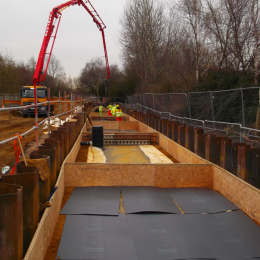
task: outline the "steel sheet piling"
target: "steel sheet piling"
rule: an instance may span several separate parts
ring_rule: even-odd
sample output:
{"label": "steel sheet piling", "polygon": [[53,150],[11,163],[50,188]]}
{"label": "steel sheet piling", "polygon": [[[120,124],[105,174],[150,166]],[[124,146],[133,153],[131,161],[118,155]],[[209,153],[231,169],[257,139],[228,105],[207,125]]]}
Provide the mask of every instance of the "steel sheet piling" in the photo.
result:
{"label": "steel sheet piling", "polygon": [[202,157],[206,156],[205,155],[205,147],[203,141],[203,131],[204,133],[203,129],[199,128],[194,128],[194,152]]}
{"label": "steel sheet piling", "polygon": [[246,158],[246,154],[248,147],[246,144],[240,143],[239,145],[238,143],[237,164],[237,175],[244,180],[247,180],[247,175]]}
{"label": "steel sheet piling", "polygon": [[177,132],[178,130],[178,143],[184,146],[185,144],[185,126],[183,124],[179,124],[181,125],[178,125],[177,130],[178,128]]}
{"label": "steel sheet piling", "polygon": [[[23,198],[22,202],[23,212],[23,244],[24,244],[23,248],[23,252],[25,253],[36,230],[39,220],[40,203],[39,200],[39,177],[37,171],[34,167],[27,167],[22,163],[17,164],[17,170],[18,174],[13,176],[9,175],[3,177],[3,182],[11,184],[19,185],[23,187]],[[26,168],[26,172],[22,170]]]}
{"label": "steel sheet piling", "polygon": [[21,186],[7,184],[2,181],[0,183],[0,254],[1,260],[22,260],[23,256],[23,211],[22,204],[23,197],[22,190],[23,190]]}

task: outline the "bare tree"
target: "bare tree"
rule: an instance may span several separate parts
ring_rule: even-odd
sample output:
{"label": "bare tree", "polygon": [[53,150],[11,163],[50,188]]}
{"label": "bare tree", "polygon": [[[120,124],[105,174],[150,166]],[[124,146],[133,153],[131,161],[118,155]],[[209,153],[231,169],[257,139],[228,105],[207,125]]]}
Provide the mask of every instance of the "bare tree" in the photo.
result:
{"label": "bare tree", "polygon": [[106,73],[106,69],[102,59],[100,58],[96,58],[87,63],[86,64],[81,73],[80,77],[80,81],[82,85],[83,88],[88,92],[97,96],[99,96],[99,90],[100,86],[104,81]]}
{"label": "bare tree", "polygon": [[[255,42],[254,55],[254,81],[255,85],[258,85],[259,81],[259,55],[260,37],[259,33],[260,23],[260,16],[259,4],[258,0],[252,0],[251,6],[252,14],[253,34]],[[256,117],[256,129],[260,129],[260,89],[258,95],[258,101],[259,99]]]}
{"label": "bare tree", "polygon": [[65,76],[65,73],[63,68],[59,60],[54,56],[52,56],[52,57],[49,64],[48,69],[48,74],[54,78],[61,78]]}
{"label": "bare tree", "polygon": [[260,18],[259,1],[257,0],[252,0],[251,5],[251,14],[253,30],[254,45],[254,81],[255,85],[258,85],[259,69],[259,55],[260,37],[259,33],[260,25]]}
{"label": "bare tree", "polygon": [[157,80],[161,70],[160,66],[159,66],[163,51],[163,46],[165,38],[165,33],[166,25],[165,27],[164,9],[161,4],[155,4],[155,0],[131,0],[125,10],[122,22],[121,42],[123,47],[123,54],[125,63],[134,67],[137,74],[140,78],[143,86],[142,91],[147,84],[155,82]]}
{"label": "bare tree", "polygon": [[32,71],[32,73],[35,69],[36,65],[36,61],[34,57],[32,57],[28,60],[27,65],[28,69]]}
{"label": "bare tree", "polygon": [[189,34],[193,37],[191,38],[194,44],[195,62],[195,70],[196,80],[198,83],[200,76],[200,61],[202,54],[202,47],[204,43],[204,39],[202,27],[203,27],[203,4],[201,0],[184,0],[179,2],[179,9],[183,12],[184,16],[184,18],[187,22],[187,24],[189,28],[187,26],[188,31],[190,29],[191,34]]}

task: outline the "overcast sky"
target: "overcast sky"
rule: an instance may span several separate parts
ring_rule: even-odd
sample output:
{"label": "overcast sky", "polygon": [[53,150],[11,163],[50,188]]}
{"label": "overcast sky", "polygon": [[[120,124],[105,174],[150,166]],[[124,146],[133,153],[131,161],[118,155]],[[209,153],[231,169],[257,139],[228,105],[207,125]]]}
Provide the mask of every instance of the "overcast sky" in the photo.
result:
{"label": "overcast sky", "polygon": [[[3,56],[8,55],[18,62],[26,62],[32,57],[37,58],[41,46],[50,11],[56,6],[67,1],[65,0],[0,0],[0,52]],[[82,7],[76,6],[72,6],[64,11],[53,54],[60,60],[67,74],[74,77],[78,76],[85,63],[94,58],[104,56],[101,34],[86,11]],[[90,0],[97,10],[107,26],[105,31],[110,64],[116,64],[121,65],[121,47],[119,41],[121,27],[120,23],[125,5],[128,0]]]}

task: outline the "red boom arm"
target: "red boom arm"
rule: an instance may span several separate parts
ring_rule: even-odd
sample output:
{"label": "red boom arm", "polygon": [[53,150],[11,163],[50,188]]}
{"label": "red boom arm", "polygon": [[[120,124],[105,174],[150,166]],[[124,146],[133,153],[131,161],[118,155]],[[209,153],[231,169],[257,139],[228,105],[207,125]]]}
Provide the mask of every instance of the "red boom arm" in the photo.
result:
{"label": "red boom arm", "polygon": [[[106,44],[104,30],[106,27],[103,21],[89,0],[71,0],[54,8],[51,12],[42,44],[35,70],[33,78],[33,82],[34,86],[39,85],[45,78],[50,60],[54,45],[61,18],[63,10],[68,7],[74,5],[81,5],[90,15],[93,19],[102,35],[103,46],[104,48],[106,66],[107,74],[107,79],[111,78],[110,77],[110,69],[108,59]],[[49,53],[47,53],[47,48],[52,38],[52,44]],[[48,55],[48,61],[46,59]]]}

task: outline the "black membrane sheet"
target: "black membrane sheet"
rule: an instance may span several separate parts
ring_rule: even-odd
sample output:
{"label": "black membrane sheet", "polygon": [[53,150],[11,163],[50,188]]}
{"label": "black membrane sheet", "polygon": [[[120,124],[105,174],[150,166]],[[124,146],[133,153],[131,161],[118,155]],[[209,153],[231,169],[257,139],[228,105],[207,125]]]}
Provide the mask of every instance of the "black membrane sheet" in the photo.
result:
{"label": "black membrane sheet", "polygon": [[231,260],[250,259],[254,257],[260,256],[260,249],[259,245],[260,233],[260,228],[242,212],[238,211],[230,213],[214,214],[202,215],[198,214],[194,215],[153,215],[149,216],[139,215],[129,215],[128,219],[129,225],[129,230],[134,238],[138,259],[163,259],[168,260],[179,259],[208,259]]}
{"label": "black membrane sheet", "polygon": [[63,259],[75,259],[116,260],[137,260],[136,251],[134,246],[134,242],[129,234],[129,231],[125,221],[125,216],[101,216],[79,215],[67,215],[60,245],[58,251],[58,258]]}
{"label": "black membrane sheet", "polygon": [[223,196],[217,192],[207,189],[186,188],[184,189],[171,189],[172,197],[183,210],[185,214],[192,213],[216,213],[223,212],[227,210],[235,210],[238,208]]}
{"label": "black membrane sheet", "polygon": [[147,213],[151,212],[156,213],[172,213],[176,214],[180,212],[175,205],[171,196],[170,190],[166,189],[153,188],[133,187],[124,187],[123,189],[122,187],[123,202],[126,213],[130,214],[133,213]]}
{"label": "black membrane sheet", "polygon": [[62,210],[60,214],[73,215],[81,215],[85,214],[96,215],[118,215],[119,213],[120,190],[116,188],[106,187],[90,187],[88,188],[76,188]]}
{"label": "black membrane sheet", "polygon": [[58,253],[58,257],[62,259],[100,259],[113,260],[118,259],[133,260],[137,259],[142,260],[181,260],[189,259],[247,260],[260,256],[260,249],[259,245],[260,237],[260,228],[242,212],[236,211],[237,212],[203,215],[199,214],[191,215],[158,214],[148,215],[128,215],[115,217],[109,216],[67,216],[65,225]]}

